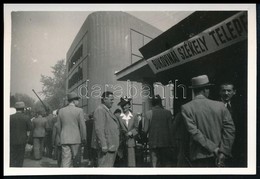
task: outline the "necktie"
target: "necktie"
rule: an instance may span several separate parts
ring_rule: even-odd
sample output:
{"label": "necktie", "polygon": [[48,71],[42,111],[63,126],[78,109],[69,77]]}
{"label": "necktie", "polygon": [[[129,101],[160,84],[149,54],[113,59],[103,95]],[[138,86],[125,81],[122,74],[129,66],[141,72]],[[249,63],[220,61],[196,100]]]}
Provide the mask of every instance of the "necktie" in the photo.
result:
{"label": "necktie", "polygon": [[229,111],[232,116],[232,109],[230,103],[227,103],[227,108]]}

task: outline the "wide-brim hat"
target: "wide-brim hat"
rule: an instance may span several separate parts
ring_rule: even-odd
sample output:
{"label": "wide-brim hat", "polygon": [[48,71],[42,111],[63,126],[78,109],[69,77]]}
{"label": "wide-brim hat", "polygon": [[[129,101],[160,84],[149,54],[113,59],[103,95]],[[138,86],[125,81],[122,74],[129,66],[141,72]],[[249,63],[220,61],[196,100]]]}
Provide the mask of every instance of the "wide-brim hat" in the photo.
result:
{"label": "wide-brim hat", "polygon": [[68,94],[67,93],[67,97],[68,101],[75,100],[77,100],[81,98],[76,94],[78,93],[72,92]]}
{"label": "wide-brim hat", "polygon": [[202,76],[193,77],[191,80],[192,86],[190,86],[188,87],[193,89],[196,88],[200,88],[215,85],[211,83],[210,83],[207,75],[200,75]]}
{"label": "wide-brim hat", "polygon": [[133,99],[126,97],[128,96],[124,96],[120,98],[120,102],[117,104],[120,106],[125,106],[126,104],[130,104],[130,101]]}
{"label": "wide-brim hat", "polygon": [[15,104],[15,108],[18,109],[26,108],[25,107],[25,103],[23,102],[16,102]]}

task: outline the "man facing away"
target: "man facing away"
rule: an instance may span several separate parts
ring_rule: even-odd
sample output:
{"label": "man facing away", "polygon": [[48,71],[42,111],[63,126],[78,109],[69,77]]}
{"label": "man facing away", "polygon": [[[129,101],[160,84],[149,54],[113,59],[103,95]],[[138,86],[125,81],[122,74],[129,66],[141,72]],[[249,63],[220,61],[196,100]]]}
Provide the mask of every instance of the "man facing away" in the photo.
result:
{"label": "man facing away", "polygon": [[235,137],[235,127],[231,115],[222,102],[215,101],[208,99],[209,93],[209,86],[211,86],[207,75],[201,75],[191,79],[192,84],[191,88],[192,88],[195,96],[193,100],[185,104],[181,108],[181,112],[188,131],[190,135],[190,146],[189,151],[192,167],[217,167],[224,166],[225,158],[230,156],[233,142]]}
{"label": "man facing away", "polygon": [[67,95],[68,100],[69,104],[65,107],[60,109],[59,112],[57,121],[58,125],[58,132],[60,136],[60,140],[62,148],[62,158],[61,167],[79,167],[81,163],[81,143],[85,143],[86,139],[86,127],[84,118],[84,114],[82,109],[77,107],[79,103],[79,99],[80,99],[76,93],[72,92]]}
{"label": "man facing away", "polygon": [[145,116],[144,129],[145,133],[148,133],[148,143],[151,157],[152,167],[169,167],[171,162],[170,160],[172,155],[171,150],[172,145],[171,134],[171,128],[170,130],[172,119],[172,115],[170,111],[163,108],[162,103],[161,96],[157,95],[152,98],[152,110],[147,111],[146,115]]}
{"label": "man facing away", "polygon": [[101,99],[101,103],[96,109],[94,113],[94,128],[92,136],[92,147],[96,149],[97,150],[98,158],[98,167],[113,167],[119,145],[119,127],[118,120],[114,114],[110,111],[111,106],[112,107],[114,99],[113,94],[112,92],[108,91],[107,91],[102,94]]}
{"label": "man facing away", "polygon": [[24,110],[25,106],[24,102],[17,102],[16,101],[15,106],[17,112],[14,114],[10,116],[10,167],[22,167],[23,165],[25,151],[25,147],[27,142],[27,132],[31,130],[32,128],[32,124],[30,120],[30,117],[25,114],[24,115]]}
{"label": "man facing away", "polygon": [[46,136],[46,132],[47,120],[46,118],[42,116],[43,112],[43,111],[40,110],[36,112],[36,118],[32,121],[33,127],[32,133],[33,139],[33,148],[34,158],[35,160],[39,160],[42,159],[43,154],[44,150],[44,140]]}

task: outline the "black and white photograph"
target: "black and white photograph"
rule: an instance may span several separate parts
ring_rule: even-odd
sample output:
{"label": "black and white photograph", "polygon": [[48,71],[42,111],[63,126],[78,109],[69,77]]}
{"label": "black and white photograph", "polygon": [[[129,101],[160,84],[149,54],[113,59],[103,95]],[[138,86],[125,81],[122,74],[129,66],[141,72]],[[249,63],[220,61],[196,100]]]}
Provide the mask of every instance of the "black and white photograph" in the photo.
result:
{"label": "black and white photograph", "polygon": [[4,4],[4,161],[4,176],[41,175],[194,175],[208,174],[213,175],[256,175],[256,169],[256,40],[256,4],[41,4]]}

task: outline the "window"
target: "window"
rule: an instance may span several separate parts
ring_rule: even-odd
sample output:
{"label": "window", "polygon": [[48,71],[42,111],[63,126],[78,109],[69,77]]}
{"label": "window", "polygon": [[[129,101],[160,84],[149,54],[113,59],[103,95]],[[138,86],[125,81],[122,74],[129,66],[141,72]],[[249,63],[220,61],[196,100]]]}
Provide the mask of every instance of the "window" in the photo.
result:
{"label": "window", "polygon": [[76,51],[73,55],[69,61],[68,67],[68,71],[70,71],[73,67],[79,60],[82,56],[83,54],[83,45],[81,45]]}
{"label": "window", "polygon": [[150,41],[153,39],[147,36],[142,33],[135,30],[131,29],[131,34],[130,32],[131,38],[131,63],[136,63],[134,62],[138,61],[143,58],[142,54],[140,53],[139,49],[149,42]]}

